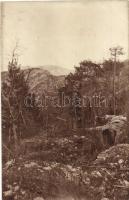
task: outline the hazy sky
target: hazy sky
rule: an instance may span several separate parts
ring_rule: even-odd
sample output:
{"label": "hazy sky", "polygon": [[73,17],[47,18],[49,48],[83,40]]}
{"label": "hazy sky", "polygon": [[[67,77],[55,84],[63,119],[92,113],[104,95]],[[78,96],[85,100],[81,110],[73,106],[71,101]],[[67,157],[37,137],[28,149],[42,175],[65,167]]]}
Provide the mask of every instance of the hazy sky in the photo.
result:
{"label": "hazy sky", "polygon": [[128,12],[127,1],[114,1],[110,0],[100,1],[92,1],[81,2],[59,2],[61,3],[53,2],[8,2],[4,3],[3,10],[3,62],[4,70],[7,69],[7,63],[17,40],[19,43],[19,55],[20,53],[19,62],[24,66],[29,65],[33,66],[44,65],[56,65],[68,68],[72,68],[84,59],[90,59],[94,61],[101,61],[105,58],[109,58],[109,53],[108,49],[113,46],[118,45],[123,46],[126,53],[122,58],[127,59],[128,45]]}

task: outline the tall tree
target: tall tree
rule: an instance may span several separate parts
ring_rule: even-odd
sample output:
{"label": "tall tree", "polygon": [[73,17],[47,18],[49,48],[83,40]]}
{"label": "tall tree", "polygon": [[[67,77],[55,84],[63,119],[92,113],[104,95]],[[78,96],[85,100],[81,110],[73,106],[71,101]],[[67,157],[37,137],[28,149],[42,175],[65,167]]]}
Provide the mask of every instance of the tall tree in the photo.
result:
{"label": "tall tree", "polygon": [[86,108],[82,107],[83,106],[82,103],[83,96],[91,96],[96,93],[98,89],[99,91],[99,80],[98,82],[99,77],[101,77],[103,72],[100,66],[93,62],[84,60],[85,61],[82,61],[78,67],[75,67],[75,72],[74,74],[70,73],[66,78],[65,94],[69,96],[72,102],[69,106],[68,109],[69,109],[69,113],[73,120],[72,120],[75,125],[74,127],[85,127],[86,124],[91,123],[94,119],[94,108],[92,108],[90,107],[90,103],[89,101]]}
{"label": "tall tree", "polygon": [[25,77],[24,71],[21,70],[19,64],[18,66],[18,61],[15,55],[15,52],[13,52],[12,59],[9,63],[8,66],[8,73],[6,81],[3,84],[2,93],[3,107],[2,112],[3,110],[3,127],[5,125],[8,131],[9,144],[10,143],[14,143],[14,147],[16,152],[17,152],[18,145],[20,138],[21,132],[21,128],[24,124],[24,127],[26,124],[24,116],[24,112],[25,108],[24,103],[24,99],[28,92],[28,88],[26,76]]}
{"label": "tall tree", "polygon": [[116,63],[117,65],[117,60],[118,56],[123,55],[123,48],[119,46],[115,47],[109,49],[111,53],[111,57],[113,58],[114,64],[113,80],[113,101],[114,107],[113,105],[114,109],[114,116],[116,113],[116,83],[115,79],[116,75],[116,65],[117,67]]}

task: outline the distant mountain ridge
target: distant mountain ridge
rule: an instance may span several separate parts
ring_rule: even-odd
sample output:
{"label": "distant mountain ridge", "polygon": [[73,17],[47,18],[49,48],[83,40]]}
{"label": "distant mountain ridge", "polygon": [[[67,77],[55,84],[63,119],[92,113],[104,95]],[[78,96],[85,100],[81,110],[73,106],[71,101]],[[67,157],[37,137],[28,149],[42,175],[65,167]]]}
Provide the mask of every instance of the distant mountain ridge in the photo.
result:
{"label": "distant mountain ridge", "polygon": [[50,73],[49,71],[38,67],[39,68],[31,68],[32,71],[31,71],[28,82],[29,84],[30,91],[34,92],[40,95],[44,93],[46,93],[46,94],[50,92],[50,93],[57,92],[58,88],[64,85],[65,77],[64,75],[56,75],[56,76]]}
{"label": "distant mountain ridge", "polygon": [[[38,95],[42,95],[44,93],[48,94],[49,93],[57,93],[59,87],[63,86],[64,84],[65,79],[65,75],[58,75],[56,72],[56,75],[54,75],[49,71],[41,67],[37,67],[33,68],[27,67],[29,68],[24,69],[24,72],[27,77],[27,75],[29,70],[31,70],[28,81],[29,86],[30,90],[30,92],[33,92],[37,94]],[[6,81],[7,77],[7,72],[1,72],[1,78],[2,82]]]}
{"label": "distant mountain ridge", "polygon": [[39,66],[30,67],[32,66],[28,67],[30,66],[24,67],[26,68],[38,68],[49,71],[52,75],[58,75],[56,76],[64,75],[68,75],[72,70],[73,72],[73,70],[66,68],[54,65],[43,65]]}

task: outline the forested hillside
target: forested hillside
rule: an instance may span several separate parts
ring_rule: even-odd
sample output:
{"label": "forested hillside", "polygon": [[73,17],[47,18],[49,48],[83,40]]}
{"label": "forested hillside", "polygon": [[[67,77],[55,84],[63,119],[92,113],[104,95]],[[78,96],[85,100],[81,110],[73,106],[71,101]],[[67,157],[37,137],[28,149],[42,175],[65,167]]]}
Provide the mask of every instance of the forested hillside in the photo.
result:
{"label": "forested hillside", "polygon": [[[128,200],[129,196],[129,128],[128,123],[129,111],[128,106],[129,96],[129,70],[128,61],[120,62],[116,61],[116,73],[114,78],[113,73],[114,60],[106,60],[101,64],[85,60],[81,62],[75,67],[75,71],[66,75],[54,75],[49,71],[41,68],[30,68],[23,70],[19,65],[17,60],[14,55],[8,65],[8,72],[2,72],[2,111],[3,163],[3,200],[9,200],[13,199],[22,200],[48,200],[52,199],[57,200],[75,200]],[[115,87],[115,114],[114,111],[114,105],[113,80]]]}

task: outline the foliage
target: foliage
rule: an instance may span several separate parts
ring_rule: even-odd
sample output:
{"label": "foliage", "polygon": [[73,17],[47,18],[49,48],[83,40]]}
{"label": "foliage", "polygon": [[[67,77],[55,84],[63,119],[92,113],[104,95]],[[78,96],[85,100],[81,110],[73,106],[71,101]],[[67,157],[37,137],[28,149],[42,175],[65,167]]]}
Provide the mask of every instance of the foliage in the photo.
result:
{"label": "foliage", "polygon": [[6,81],[4,83],[3,81],[2,92],[2,110],[3,114],[2,117],[2,121],[3,131],[6,130],[6,134],[8,134],[4,137],[7,139],[8,138],[9,143],[12,142],[14,142],[16,146],[18,139],[19,141],[22,129],[25,125],[24,113],[25,109],[24,103],[24,99],[28,92],[28,88],[27,81],[25,78],[24,71],[21,70],[15,57],[15,55],[13,55],[12,60],[8,65],[8,76]]}
{"label": "foliage", "polygon": [[[83,107],[82,102],[83,104],[83,97],[88,97],[92,98],[94,94],[96,94],[100,92],[102,92],[102,88],[100,88],[101,84],[100,80],[103,76],[103,71],[100,65],[97,64],[90,61],[83,60],[78,67],[76,65],[74,74],[71,73],[66,77],[65,88],[63,88],[63,91],[65,95],[69,96],[72,102],[69,106],[68,109],[69,117],[72,117],[72,127],[76,127],[74,126],[81,127],[85,127],[85,125],[89,123],[93,124],[93,122],[95,118],[95,112],[96,112],[94,107],[91,108],[91,104],[90,99],[87,98],[87,103],[86,107]],[[87,122],[85,122],[85,120],[87,117]]]}

